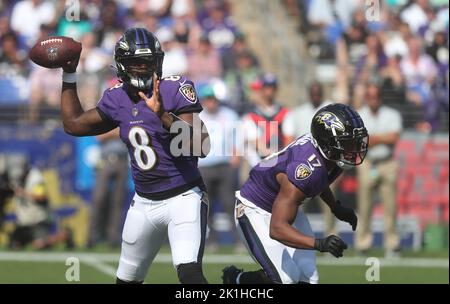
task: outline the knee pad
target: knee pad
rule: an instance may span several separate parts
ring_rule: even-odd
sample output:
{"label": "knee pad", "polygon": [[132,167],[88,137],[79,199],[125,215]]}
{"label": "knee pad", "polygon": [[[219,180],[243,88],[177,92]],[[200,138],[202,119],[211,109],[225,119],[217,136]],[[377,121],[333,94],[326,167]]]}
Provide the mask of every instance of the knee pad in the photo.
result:
{"label": "knee pad", "polygon": [[120,279],[117,276],[116,280],[116,284],[143,284],[143,281],[124,281]]}
{"label": "knee pad", "polygon": [[186,264],[181,264],[177,266],[177,272],[179,280],[181,284],[208,284],[208,283],[202,272],[202,267],[201,263],[188,263]]}

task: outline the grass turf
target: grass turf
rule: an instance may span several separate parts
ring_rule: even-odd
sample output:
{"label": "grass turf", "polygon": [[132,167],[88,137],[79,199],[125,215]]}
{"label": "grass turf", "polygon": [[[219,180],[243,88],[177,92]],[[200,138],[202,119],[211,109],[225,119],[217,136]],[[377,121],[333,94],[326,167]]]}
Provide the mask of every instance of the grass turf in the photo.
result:
{"label": "grass turf", "polygon": [[[407,267],[382,267],[380,271],[380,282],[367,282],[365,279],[366,266],[343,266],[319,265],[320,282],[326,284],[331,284],[335,283],[344,284],[364,284],[383,283],[387,284],[398,283],[438,283],[449,284],[449,272],[448,268],[429,268]],[[67,282],[65,278],[67,267],[63,262],[34,262],[0,261],[0,283],[78,283],[76,282]],[[178,282],[175,269],[168,263],[155,263],[152,266],[144,282],[152,284],[173,284]],[[114,283],[114,277],[103,273],[82,262],[80,263],[80,283],[90,284],[91,283]],[[211,283],[221,283],[221,271],[225,264],[205,264],[204,269],[205,275]],[[258,268],[256,264],[237,264],[235,265],[246,270],[254,270]],[[118,263],[108,263],[108,265],[115,269]]]}

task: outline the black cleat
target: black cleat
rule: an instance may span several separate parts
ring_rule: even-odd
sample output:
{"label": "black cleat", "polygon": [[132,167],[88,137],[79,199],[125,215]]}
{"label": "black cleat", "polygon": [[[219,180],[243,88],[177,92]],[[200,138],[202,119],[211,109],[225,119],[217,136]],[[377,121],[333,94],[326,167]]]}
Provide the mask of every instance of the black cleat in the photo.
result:
{"label": "black cleat", "polygon": [[236,281],[239,274],[243,272],[243,269],[239,269],[233,265],[226,267],[222,270],[223,274],[222,278],[223,282],[223,284],[237,284],[237,281]]}

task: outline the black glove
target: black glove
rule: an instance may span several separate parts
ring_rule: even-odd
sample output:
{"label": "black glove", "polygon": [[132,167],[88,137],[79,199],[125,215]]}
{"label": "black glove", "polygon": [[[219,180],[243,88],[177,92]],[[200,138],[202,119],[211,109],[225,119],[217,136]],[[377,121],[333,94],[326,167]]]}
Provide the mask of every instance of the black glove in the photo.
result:
{"label": "black glove", "polygon": [[341,239],[337,236],[333,235],[331,235],[323,239],[317,239],[315,240],[314,249],[319,251],[322,252],[328,252],[330,253],[337,258],[342,257],[343,255],[343,250],[347,248],[347,244]]}
{"label": "black glove", "polygon": [[336,201],[337,205],[332,211],[332,212],[339,220],[344,221],[348,223],[352,226],[352,230],[355,231],[357,226],[357,217],[353,209],[345,207],[341,205],[340,201]]}

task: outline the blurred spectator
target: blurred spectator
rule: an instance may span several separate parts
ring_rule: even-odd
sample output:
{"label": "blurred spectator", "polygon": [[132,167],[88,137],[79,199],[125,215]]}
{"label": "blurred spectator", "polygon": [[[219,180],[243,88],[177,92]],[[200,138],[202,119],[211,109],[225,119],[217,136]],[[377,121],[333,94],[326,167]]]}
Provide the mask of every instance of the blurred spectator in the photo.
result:
{"label": "blurred spectator", "polygon": [[310,84],[308,92],[309,92],[309,101],[291,110],[286,116],[283,122],[282,128],[283,132],[286,137],[288,143],[292,142],[297,138],[307,133],[310,133],[310,127],[312,118],[317,110],[331,103],[329,101],[324,99],[323,85],[319,82],[314,82]]}
{"label": "blurred spectator", "polygon": [[0,95],[0,102],[4,102],[13,104],[26,101],[29,94],[28,79],[27,79],[29,70],[26,64],[27,55],[26,52],[18,47],[18,40],[17,35],[13,32],[9,32],[0,37],[0,89],[2,93]]}
{"label": "blurred spectator", "polygon": [[170,8],[173,1],[171,0],[147,0],[148,10],[153,14],[160,19],[171,16],[170,15]]}
{"label": "blurred spectator", "polygon": [[17,35],[13,32],[8,32],[0,37],[1,41],[0,56],[0,65],[5,65],[2,69],[6,70],[1,74],[8,74],[12,72],[16,74],[21,74],[25,76],[27,73],[26,61],[27,57],[27,53],[19,48]]}
{"label": "blurred spectator", "polygon": [[437,32],[434,36],[432,43],[426,48],[426,53],[432,57],[437,65],[439,71],[440,77],[445,77],[448,72],[449,66],[449,55],[448,40],[446,34],[443,32]]}
{"label": "blurred spectator", "polygon": [[217,50],[212,47],[210,42],[207,36],[202,36],[197,49],[192,51],[188,56],[188,67],[189,65],[188,74],[189,78],[196,83],[206,83],[212,78],[220,77],[222,73],[221,59],[219,54]]}
{"label": "blurred spectator", "polygon": [[431,87],[430,98],[425,109],[424,117],[429,127],[429,131],[434,132],[438,131],[442,124],[441,119],[441,114],[444,110],[448,118],[449,106],[449,87],[448,74],[440,76]]}
{"label": "blurred spectator", "polygon": [[412,0],[406,8],[400,15],[402,20],[407,23],[413,32],[413,33],[417,34],[420,28],[426,25],[428,21],[427,14],[427,10],[429,6],[428,0]]}
{"label": "blurred spectator", "polygon": [[10,247],[13,249],[20,249],[31,243],[33,249],[39,250],[51,247],[59,243],[65,242],[68,248],[73,248],[73,243],[72,236],[69,229],[60,230],[58,233],[52,233],[53,221],[46,190],[46,185],[42,174],[40,170],[30,166],[26,157],[18,155],[9,157],[9,171],[12,185],[14,192],[13,200],[15,204],[16,224],[16,228],[13,232],[10,239]]}
{"label": "blurred spectator", "polygon": [[155,15],[151,12],[147,12],[142,21],[143,22],[138,22],[129,26],[129,27],[133,26],[137,27],[136,26],[144,27],[153,32],[154,33],[162,26],[160,22],[160,18],[159,20],[156,15]]}
{"label": "blurred spectator", "polygon": [[411,31],[407,23],[401,22],[397,22],[391,26],[394,27],[385,35],[384,50],[385,54],[389,57],[398,56],[402,57],[406,56],[409,52],[407,42],[412,35]]}
{"label": "blurred spectator", "polygon": [[308,19],[310,23],[317,26],[324,27],[329,26],[341,22],[343,26],[343,28],[347,28],[350,24],[352,19],[352,14],[358,5],[360,1],[348,0],[315,0],[310,2]]}
{"label": "blurred spectator", "polygon": [[[291,143],[297,138],[307,133],[310,133],[310,129],[311,121],[316,111],[330,103],[329,101],[324,99],[324,96],[322,84],[318,82],[312,82],[309,87],[309,98],[308,102],[290,111],[286,116],[282,124],[282,130],[286,138],[287,143]],[[325,231],[326,235],[336,234],[335,223],[335,218],[328,206],[319,199],[323,215],[324,213]]]}
{"label": "blurred spectator", "polygon": [[0,37],[1,37],[5,34],[12,31],[11,27],[10,29],[9,19],[8,15],[3,13],[0,13]]}
{"label": "blurred spectator", "polygon": [[111,0],[107,0],[101,8],[100,17],[97,23],[94,25],[97,45],[106,51],[109,51],[112,55],[112,51],[117,40],[118,40],[124,29],[123,21],[120,15],[118,6],[116,2]]}
{"label": "blurred spectator", "polygon": [[188,60],[185,51],[181,45],[175,40],[175,36],[173,30],[167,27],[163,27],[156,32],[156,36],[159,40],[165,53],[163,65],[163,77],[167,77],[173,75],[183,75],[187,73],[188,69]]}
{"label": "blurred spectator", "polygon": [[430,95],[430,89],[434,82],[437,76],[437,68],[433,59],[428,55],[424,53],[422,41],[416,37],[411,37],[408,42],[409,54],[402,59],[400,66],[406,82],[408,92],[407,95],[408,100],[419,106],[423,106],[429,101]]}
{"label": "blurred spectator", "polygon": [[231,9],[231,5],[230,0],[204,0],[200,1],[196,0],[197,6],[198,7],[197,18],[201,24],[205,21],[204,20],[208,19],[211,9],[216,6],[220,6],[224,9],[223,10],[227,16],[230,14]]}
{"label": "blurred spectator", "polygon": [[404,104],[406,101],[406,90],[404,78],[400,68],[400,62],[401,60],[399,56],[393,56],[388,58],[387,64],[380,72],[381,98],[385,104]]}
{"label": "blurred spectator", "polygon": [[208,9],[208,17],[201,21],[201,25],[204,32],[206,32],[213,46],[221,51],[231,47],[234,41],[234,36],[237,31],[237,27],[231,19],[227,14],[226,8],[224,3],[220,1],[215,1],[211,3]]}
{"label": "blurred spectator", "polygon": [[[153,20],[158,21],[158,17],[153,13],[149,9],[149,0],[133,0],[131,6],[129,6],[129,11],[125,23],[126,28],[133,27],[142,26],[145,24],[147,17],[151,17]],[[148,30],[156,30],[150,27]]]}
{"label": "blurred spectator", "polygon": [[353,13],[360,3],[356,0],[315,0],[310,2],[307,17],[310,24],[316,28],[320,29],[322,34],[320,38],[320,58],[326,58],[334,53],[334,49],[343,32],[350,26]]}
{"label": "blurred spectator", "polygon": [[90,215],[89,235],[88,246],[91,247],[96,245],[102,238],[103,232],[105,232],[108,244],[112,247],[118,247],[121,241],[120,234],[122,209],[124,205],[128,182],[128,152],[126,147],[120,139],[119,134],[119,129],[117,128],[109,132],[96,137],[100,144],[101,155],[97,165],[96,178],[96,184],[94,188],[91,217]]}
{"label": "blurred spectator", "polygon": [[375,34],[372,34],[366,37],[366,44],[367,50],[366,54],[361,57],[356,66],[355,79],[356,84],[355,89],[354,95],[353,104],[355,108],[359,108],[362,104],[365,91],[365,87],[368,82],[378,81],[381,69],[385,67],[387,63],[387,58],[385,54],[379,37]]}
{"label": "blurred spectator", "polygon": [[367,26],[365,16],[363,10],[355,10],[353,14],[353,19],[351,24],[345,31],[342,36],[338,41],[336,53],[338,63],[342,64],[342,62],[346,64],[350,63],[355,64],[357,61],[363,54],[366,50],[365,45],[368,34],[366,27]]}
{"label": "blurred spectator", "polygon": [[171,16],[176,19],[176,18],[187,17],[184,19],[188,19],[192,20],[195,18],[196,10],[194,0],[172,0],[172,3],[170,8]]}
{"label": "blurred spectator", "polygon": [[[279,151],[288,143],[282,129],[282,123],[288,112],[287,108],[280,105],[276,99],[278,88],[278,82],[276,78],[273,74],[264,74],[261,80],[260,98],[258,103],[253,106],[253,109],[248,112],[244,117],[246,139],[249,144],[249,148],[247,160],[252,167],[258,163],[262,159],[275,152]],[[275,130],[270,124],[276,124]]]}
{"label": "blurred spectator", "polygon": [[62,72],[58,69],[49,69],[37,66],[30,74],[30,92],[28,117],[30,122],[35,123],[41,118],[41,110],[48,111],[50,107],[59,113],[61,94],[61,78]]}
{"label": "blurred spectator", "polygon": [[97,36],[92,32],[88,32],[80,37],[80,41],[83,46],[82,52],[80,57],[79,72],[95,73],[103,70],[111,64],[112,58],[109,53],[105,50],[98,47]]}
{"label": "blurred spectator", "polygon": [[28,46],[31,47],[38,36],[41,24],[47,24],[53,22],[55,15],[55,6],[51,1],[41,0],[25,0],[17,2],[12,11],[11,20],[11,26],[14,31],[25,37]]}
{"label": "blurred spectator", "polygon": [[336,79],[336,84],[333,96],[342,103],[348,103],[350,98],[349,85],[351,81],[350,77],[355,73],[354,68],[367,51],[366,42],[369,33],[367,29],[367,24],[363,9],[358,9],[353,12],[353,21],[343,34],[337,41],[336,50],[336,55],[337,73],[341,76]]}
{"label": "blurred spectator", "polygon": [[222,56],[222,65],[223,73],[225,74],[232,70],[237,68],[235,62],[236,64],[236,58],[238,54],[245,51],[249,53],[252,59],[252,66],[259,66],[258,60],[256,57],[247,46],[244,34],[240,32],[237,32],[235,38],[234,43],[230,49],[225,50]]}
{"label": "blurred spectator", "polygon": [[[211,86],[205,85],[199,91],[199,96],[202,100],[202,104],[204,108],[200,115],[208,130],[211,140],[211,150],[207,157],[199,160],[199,168],[208,191],[210,202],[212,204],[219,202],[222,204],[223,210],[229,218],[230,226],[233,226],[234,206],[235,199],[234,194],[237,187],[236,182],[236,170],[239,165],[239,160],[235,153],[233,145],[234,141],[234,127],[238,120],[237,114],[232,110],[227,107],[220,105]],[[214,207],[211,204],[210,219],[210,227],[208,247],[213,248],[217,247],[218,239],[212,211]],[[234,229],[235,243],[239,240]]]}
{"label": "blurred spectator", "polygon": [[183,15],[185,16],[180,16],[174,19],[174,25],[173,27],[176,41],[181,44],[188,49],[196,49],[201,37],[201,29],[200,27],[194,18],[189,17],[189,15]]}
{"label": "blurred spectator", "polygon": [[384,226],[385,230],[384,239],[384,246],[386,250],[386,254],[395,254],[399,249],[399,237],[396,230],[396,220],[397,216],[396,211],[396,193],[398,164],[394,157],[394,152],[395,146],[400,137],[402,130],[402,118],[400,113],[392,108],[383,105],[380,94],[380,90],[375,84],[369,84],[366,91],[365,99],[366,103],[359,112],[364,122],[370,136],[369,143],[369,151],[364,161],[364,163],[357,167],[358,177],[358,190],[357,194],[358,214],[358,228],[356,232],[355,246],[357,250],[364,252],[370,249],[372,245],[373,237],[371,231],[371,224],[373,205],[373,195],[375,190],[380,193],[380,197],[383,204],[384,216]]}
{"label": "blurred spectator", "polygon": [[366,82],[377,77],[379,71],[385,66],[387,62],[387,58],[384,52],[383,47],[379,38],[376,34],[372,34],[366,37],[366,53],[359,60],[357,64],[355,78],[360,82]]}
{"label": "blurred spectator", "polygon": [[249,100],[251,91],[250,85],[259,79],[260,71],[252,59],[253,54],[247,50],[244,50],[236,54],[235,63],[236,69],[230,70],[225,76],[225,80],[229,91],[230,105],[241,115],[250,107]]}

